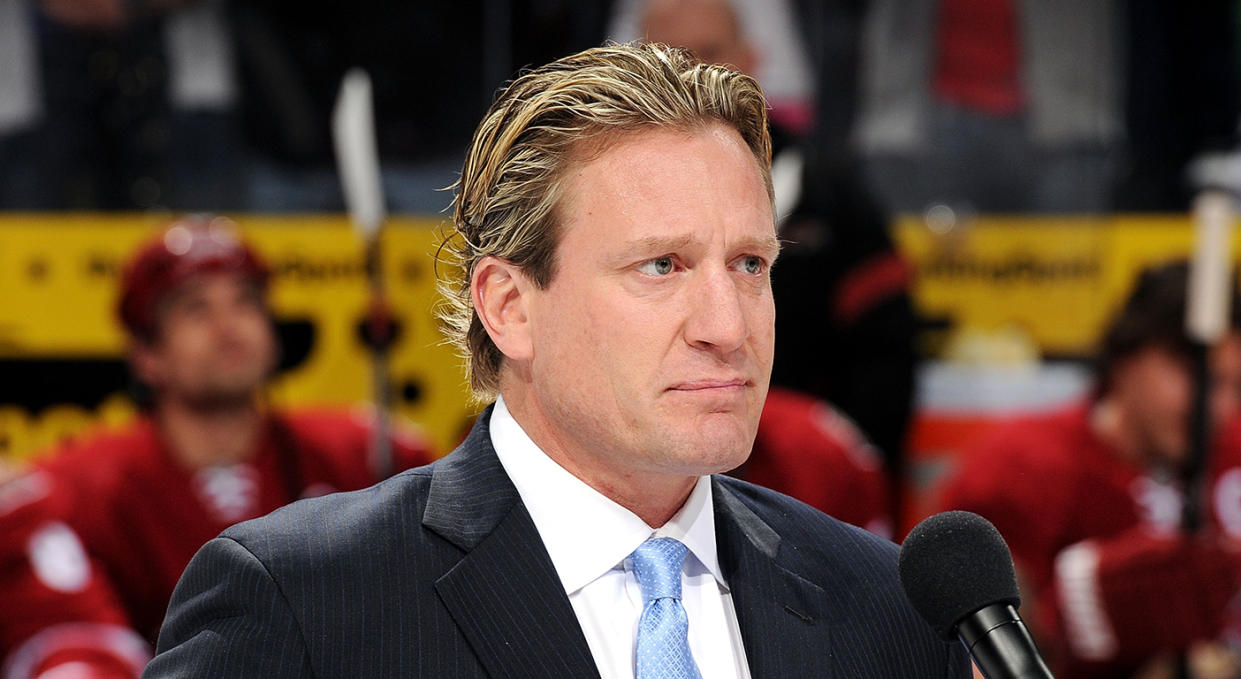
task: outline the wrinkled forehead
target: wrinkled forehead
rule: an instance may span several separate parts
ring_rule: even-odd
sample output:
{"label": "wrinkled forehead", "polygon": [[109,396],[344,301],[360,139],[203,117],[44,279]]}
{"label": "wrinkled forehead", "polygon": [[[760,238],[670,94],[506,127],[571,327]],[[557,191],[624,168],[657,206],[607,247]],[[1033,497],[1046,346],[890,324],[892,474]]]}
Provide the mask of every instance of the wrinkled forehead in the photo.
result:
{"label": "wrinkled forehead", "polygon": [[761,254],[775,256],[768,244],[777,242],[771,198],[757,161],[738,133],[720,124],[694,130],[656,129],[611,140],[607,147],[567,168],[558,202],[557,227],[557,248],[563,245],[568,234],[585,225],[593,235],[585,242],[576,237],[575,247],[593,248],[622,241],[635,243],[659,242],[671,250],[674,244],[714,242],[732,247],[751,242]]}
{"label": "wrinkled forehead", "polygon": [[635,145],[653,136],[664,135],[674,138],[688,139],[697,135],[711,134],[728,139],[746,150],[746,156],[752,160],[767,193],[768,201],[774,212],[774,191],[771,178],[770,160],[748,145],[738,129],[726,122],[715,118],[704,118],[665,124],[648,124],[629,128],[601,130],[588,134],[576,142],[557,172],[556,191],[558,217],[565,215],[559,211],[563,204],[566,194],[566,188],[583,167],[595,161],[610,151],[622,146]]}

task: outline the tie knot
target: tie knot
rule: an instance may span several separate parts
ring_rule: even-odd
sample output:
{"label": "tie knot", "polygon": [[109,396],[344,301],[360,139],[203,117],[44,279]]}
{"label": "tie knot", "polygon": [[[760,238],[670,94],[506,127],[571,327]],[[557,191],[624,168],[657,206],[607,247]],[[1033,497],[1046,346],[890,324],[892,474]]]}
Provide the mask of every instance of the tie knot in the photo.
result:
{"label": "tie knot", "polygon": [[644,601],[648,602],[656,599],[665,598],[681,599],[681,573],[688,550],[684,544],[674,538],[651,538],[638,547],[632,554],[635,575],[642,590]]}

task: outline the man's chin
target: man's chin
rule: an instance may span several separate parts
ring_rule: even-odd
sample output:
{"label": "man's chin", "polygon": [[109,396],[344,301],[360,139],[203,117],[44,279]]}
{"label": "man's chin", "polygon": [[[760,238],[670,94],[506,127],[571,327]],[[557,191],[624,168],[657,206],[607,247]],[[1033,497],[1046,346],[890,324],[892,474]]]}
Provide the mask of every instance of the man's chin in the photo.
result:
{"label": "man's chin", "polygon": [[687,475],[699,476],[730,471],[744,463],[749,457],[754,441],[754,431],[743,418],[735,417],[708,418],[682,437],[677,444],[678,451],[675,456],[685,463]]}
{"label": "man's chin", "polygon": [[211,388],[198,390],[180,395],[180,400],[192,409],[206,411],[216,411],[233,410],[252,406],[257,398],[259,387],[249,383],[229,385],[216,385]]}

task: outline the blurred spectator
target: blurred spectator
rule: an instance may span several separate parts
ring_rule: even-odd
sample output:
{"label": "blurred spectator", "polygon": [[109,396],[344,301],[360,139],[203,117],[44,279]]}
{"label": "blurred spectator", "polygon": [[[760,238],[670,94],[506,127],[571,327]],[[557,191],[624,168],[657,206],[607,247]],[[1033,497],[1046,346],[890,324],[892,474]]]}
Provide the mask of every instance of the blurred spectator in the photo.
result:
{"label": "blurred spectator", "polygon": [[0,209],[9,209],[21,206],[23,199],[37,190],[39,182],[32,172],[27,159],[33,157],[38,147],[34,138],[38,120],[41,116],[41,89],[37,74],[37,40],[30,17],[32,10],[27,0],[7,0],[0,3]]}
{"label": "blurred spectator", "polygon": [[898,531],[902,509],[905,441],[913,411],[916,359],[913,338],[919,324],[910,296],[913,268],[895,250],[888,231],[886,215],[871,196],[858,173],[848,173],[849,161],[812,154],[804,169],[803,193],[797,206],[781,226],[780,235],[785,244],[772,276],[773,293],[777,301],[776,352],[771,383],[815,395],[832,403],[856,422],[882,453],[892,495],[889,502]]}
{"label": "blurred spectator", "polygon": [[246,209],[262,211],[340,211],[345,207],[333,159],[330,119],[343,73],[354,65],[368,70],[373,84],[376,131],[385,197],[392,212],[438,212],[448,204],[448,196],[436,190],[452,184],[470,128],[468,122],[490,102],[480,83],[483,68],[481,0],[452,3],[401,3],[378,1],[347,4],[335,3],[232,2],[231,11],[238,47],[244,127],[248,145]]}
{"label": "blurred spectator", "polygon": [[730,475],[788,494],[836,518],[890,538],[893,526],[888,504],[889,498],[880,455],[850,420],[826,402],[779,387],[771,387],[760,421],[753,451],[744,465],[732,471]]}
{"label": "blurred spectator", "polygon": [[[624,36],[634,29],[641,40],[690,48],[703,62],[728,65],[759,80],[772,104],[769,121],[773,149],[772,176],[777,222],[783,221],[800,197],[803,154],[800,143],[808,132],[812,113],[806,58],[795,30],[791,8],[782,0],[757,12],[753,4],[734,0],[635,0],[618,6],[619,12],[613,26],[614,36]],[[785,68],[768,68],[768,55],[785,64]],[[771,86],[789,91],[782,97],[771,94]],[[627,24],[632,20],[637,21],[634,28]]]}
{"label": "blurred spectator", "polygon": [[4,0],[0,6],[0,178],[0,209],[136,209],[292,211],[342,210],[343,202],[331,152],[330,115],[343,72],[358,65],[372,74],[384,187],[393,212],[434,213],[448,205],[447,194],[438,190],[454,182],[471,124],[492,99],[494,83],[513,76],[517,68],[599,43],[610,2],[581,4],[562,0],[467,0],[455,3],[409,3],[379,0],[344,5],[216,0]]}
{"label": "blurred spectator", "polygon": [[801,32],[805,35],[814,81],[813,90],[816,94],[814,106],[811,152],[853,164],[855,155],[850,138],[856,113],[858,96],[861,35],[870,0],[797,0]]}
{"label": "blurred spectator", "polygon": [[724,0],[715,2],[650,0],[616,0],[607,35],[620,43],[639,39],[688,47],[706,62],[729,64],[755,77],[760,83],[772,107],[771,118],[776,125],[799,134],[807,132],[812,119],[813,77],[803,37],[798,28],[798,17],[789,0]]}
{"label": "blurred spectator", "polygon": [[0,207],[11,209],[143,209],[174,206],[189,209],[227,205],[238,194],[239,139],[232,110],[234,91],[231,56],[218,1],[171,0],[137,3],[114,0],[13,0],[3,3],[0,80],[0,153],[4,153]]}
{"label": "blurred spectator", "polygon": [[[5,677],[38,677],[64,663],[81,670],[84,677],[125,676],[150,652],[178,575],[199,547],[231,524],[261,515],[299,498],[367,486],[379,479],[378,466],[367,461],[371,419],[334,411],[277,412],[262,404],[262,389],[276,363],[277,346],[265,298],[268,271],[258,256],[234,236],[225,219],[189,219],[180,221],[145,245],[125,268],[118,314],[129,335],[129,357],[135,377],[151,389],[150,411],[122,430],[95,435],[69,444],[38,461],[32,471],[0,487],[0,605],[13,603],[0,618],[0,656],[8,657]],[[399,470],[431,461],[431,452],[420,436],[394,435],[394,467]]]}
{"label": "blurred spectator", "polygon": [[[1195,350],[1184,330],[1187,266],[1175,264],[1145,272],[1103,338],[1092,398],[1063,411],[1023,417],[990,433],[962,458],[961,466],[943,488],[940,508],[972,510],[990,519],[1005,537],[1017,562],[1027,616],[1059,677],[1132,677],[1144,665],[1149,672],[1167,663],[1161,655],[1237,632],[1237,611],[1228,608],[1241,586],[1241,424],[1241,302],[1234,289],[1229,333],[1210,351],[1209,421],[1217,423],[1209,476],[1207,526],[1197,536],[1180,533],[1185,466],[1190,444],[1190,412],[1194,388],[1191,363]],[[1210,676],[1236,676],[1241,667],[1232,656],[1230,673]],[[1218,661],[1220,645],[1207,645],[1213,656]]]}
{"label": "blurred spectator", "polygon": [[[311,211],[343,209],[326,127],[341,75],[349,66],[363,66],[373,74],[385,186],[393,212],[438,212],[448,201],[439,189],[454,181],[472,110],[481,112],[492,96],[492,86],[523,67],[597,43],[605,34],[622,41],[644,36],[645,0],[465,0],[455,3],[406,3],[378,0],[343,5],[227,0],[5,0],[0,3],[0,209],[130,209]],[[1065,4],[1017,0],[729,0],[755,57],[753,66],[703,51],[708,61],[732,61],[764,83],[776,132],[815,136],[815,149],[844,157],[843,130],[851,126],[869,178],[890,210],[919,211],[936,202],[986,211],[1180,210],[1188,199],[1183,166],[1197,153],[1233,144],[1239,111],[1235,8],[1232,2],[1179,3],[1099,0]],[[676,21],[683,42],[714,27]]]}
{"label": "blurred spectator", "polygon": [[4,654],[1,676],[22,678],[67,676],[84,679],[129,679],[138,676],[150,657],[150,644],[129,627],[126,614],[99,563],[92,561],[76,532],[65,523],[74,499],[63,492],[54,492],[55,484],[47,472],[34,471],[0,485],[0,523],[4,530],[0,546],[0,605],[7,612],[0,624],[0,654]]}
{"label": "blurred spectator", "polygon": [[802,28],[810,37],[818,91],[813,128],[803,145],[804,153],[798,201],[780,227],[785,246],[772,283],[781,309],[777,316],[777,357],[772,382],[818,395],[845,411],[867,434],[883,454],[890,482],[892,511],[899,520],[905,479],[904,448],[913,410],[916,357],[913,342],[919,323],[910,298],[913,269],[897,252],[889,234],[889,214],[875,194],[848,139],[857,98],[860,34],[868,3],[857,0],[801,1]]}
{"label": "blurred spectator", "polygon": [[863,37],[862,96],[855,137],[872,180],[890,210],[919,212],[935,202],[987,212],[1098,212],[1109,208],[1115,179],[1116,149],[1123,136],[1120,8],[1111,0],[1053,3],[1025,0],[876,0],[871,7]]}
{"label": "blurred spectator", "polygon": [[465,0],[449,3],[418,3],[378,0],[355,3],[297,3],[235,0],[231,5],[238,47],[246,137],[249,145],[247,209],[263,211],[340,211],[344,206],[333,158],[330,131],[331,112],[344,71],[354,66],[368,70],[373,82],[376,125],[384,191],[391,213],[438,213],[448,206],[450,195],[441,190],[455,182],[473,126],[494,97],[496,83],[515,76],[518,68],[598,44],[607,3],[577,3],[566,0]]}
{"label": "blurred spectator", "polygon": [[169,172],[168,198],[163,204],[177,211],[209,211],[241,208],[245,174],[240,171],[245,158],[239,109],[234,38],[225,13],[225,0],[186,0],[184,6],[169,14],[164,25],[164,51],[167,64],[170,109]]}

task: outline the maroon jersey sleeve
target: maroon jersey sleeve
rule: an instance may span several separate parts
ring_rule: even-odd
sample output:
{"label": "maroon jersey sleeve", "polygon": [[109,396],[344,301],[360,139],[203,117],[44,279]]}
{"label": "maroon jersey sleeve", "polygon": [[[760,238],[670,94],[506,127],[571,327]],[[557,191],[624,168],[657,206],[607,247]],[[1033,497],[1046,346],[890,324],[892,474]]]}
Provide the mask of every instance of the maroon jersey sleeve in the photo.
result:
{"label": "maroon jersey sleeve", "polygon": [[1241,418],[1237,418],[1221,427],[1213,449],[1211,463],[1211,484],[1207,491],[1206,498],[1209,504],[1211,519],[1221,532],[1234,540],[1241,540]]}
{"label": "maroon jersey sleeve", "polygon": [[437,456],[428,438],[416,425],[402,418],[394,418],[391,422],[391,434],[394,467],[394,471],[401,471],[428,464],[435,460]]}
{"label": "maroon jersey sleeve", "polygon": [[[317,484],[324,484],[332,490],[350,490],[365,487],[381,480],[370,452],[374,418],[368,410],[319,409],[290,412],[280,416],[292,435],[309,490]],[[426,437],[413,425],[399,418],[392,418],[390,425],[392,446],[392,472],[396,472],[429,463],[435,459],[433,449]]]}
{"label": "maroon jersey sleeve", "polygon": [[1154,523],[1139,507],[1150,498],[1140,491],[1150,479],[1086,434],[1085,410],[1074,413],[1026,418],[998,428],[965,454],[959,468],[942,489],[939,508],[971,510],[992,520],[1008,543],[1022,576],[1023,614],[1036,626],[1044,652],[1054,659],[1058,677],[1129,676],[1155,654],[1216,636],[1223,625],[1225,611],[1241,584],[1241,559],[1216,530],[1189,538],[1178,535],[1175,524]]}
{"label": "maroon jersey sleeve", "polygon": [[1062,541],[1060,535],[1073,519],[1070,495],[1076,485],[1073,472],[1059,464],[1066,441],[1045,422],[1019,420],[996,426],[958,458],[958,466],[939,489],[936,511],[959,509],[976,513],[986,518],[996,526],[1010,548],[1017,570],[1022,599],[1021,613],[1035,634],[1044,653],[1060,673],[1064,668],[1057,658],[1064,643],[1051,586],[1054,571],[1053,566]]}
{"label": "maroon jersey sleeve", "polygon": [[786,390],[772,389],[764,407],[753,452],[738,474],[747,480],[794,497],[836,518],[886,536],[891,533],[886,482],[878,453],[856,426],[844,415],[821,400]]}
{"label": "maroon jersey sleeve", "polygon": [[962,454],[957,469],[939,489],[937,510],[963,510],[977,513],[992,522],[1004,537],[1022,574],[1040,591],[1051,581],[1054,556],[1059,548],[1059,537],[1070,518],[1071,506],[1066,497],[1073,492],[1075,474],[1071,468],[1062,468],[1058,461],[1065,456],[1065,442],[1053,432],[1032,422],[1014,421],[987,434],[974,446]]}
{"label": "maroon jersey sleeve", "polygon": [[1223,627],[1226,609],[1241,585],[1241,559],[1212,533],[1192,536],[1154,531],[1145,526],[1138,526],[1116,536],[1084,540],[1061,551],[1056,560],[1055,599],[1067,649],[1078,663],[1112,664],[1140,662],[1163,650],[1186,648],[1193,642],[1215,639]]}
{"label": "maroon jersey sleeve", "polygon": [[131,628],[113,590],[101,569],[94,563],[75,532],[67,524],[60,509],[66,504],[65,491],[46,472],[32,472],[0,486],[0,575],[0,652],[4,665],[3,676],[18,679],[34,678],[73,662],[74,676],[89,679],[111,679],[137,677],[150,656],[149,645]]}

